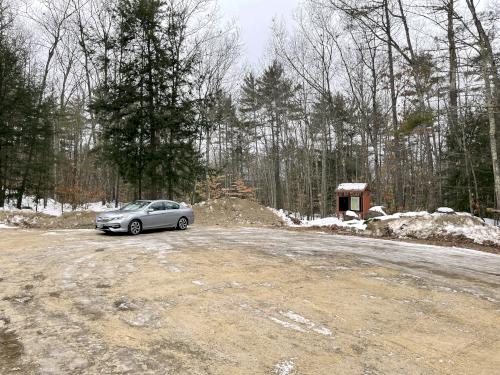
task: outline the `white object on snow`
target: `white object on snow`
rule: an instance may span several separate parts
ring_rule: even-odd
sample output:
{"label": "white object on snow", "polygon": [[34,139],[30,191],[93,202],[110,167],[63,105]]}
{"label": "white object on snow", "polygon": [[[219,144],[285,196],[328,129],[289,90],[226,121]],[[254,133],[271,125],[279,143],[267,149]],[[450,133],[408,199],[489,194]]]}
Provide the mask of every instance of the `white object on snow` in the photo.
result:
{"label": "white object on snow", "polygon": [[455,212],[452,208],[446,207],[439,207],[436,211],[437,213],[441,213],[446,214],[455,213]]}
{"label": "white object on snow", "polygon": [[342,183],[337,187],[336,191],[364,191],[367,187],[367,183]]}

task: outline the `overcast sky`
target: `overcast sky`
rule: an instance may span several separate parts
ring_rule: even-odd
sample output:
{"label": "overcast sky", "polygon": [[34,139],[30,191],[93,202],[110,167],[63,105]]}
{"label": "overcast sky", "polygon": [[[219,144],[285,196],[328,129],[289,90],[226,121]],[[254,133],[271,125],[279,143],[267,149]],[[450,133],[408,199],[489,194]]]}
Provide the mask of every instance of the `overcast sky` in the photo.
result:
{"label": "overcast sky", "polygon": [[229,21],[234,19],[239,28],[242,47],[242,57],[249,64],[256,64],[262,58],[271,36],[271,24],[274,17],[279,20],[283,19],[289,22],[292,18],[293,12],[297,7],[301,0],[218,0],[221,12],[225,20]]}

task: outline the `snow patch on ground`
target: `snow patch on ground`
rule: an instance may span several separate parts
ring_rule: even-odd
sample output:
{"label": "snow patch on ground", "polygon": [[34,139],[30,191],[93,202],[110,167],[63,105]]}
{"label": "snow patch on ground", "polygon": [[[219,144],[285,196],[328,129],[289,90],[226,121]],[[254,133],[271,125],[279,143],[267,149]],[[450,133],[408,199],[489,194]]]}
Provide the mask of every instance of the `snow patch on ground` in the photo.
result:
{"label": "snow patch on ground", "polygon": [[286,328],[301,332],[306,332],[305,330],[298,325],[296,324],[284,321],[271,316],[269,319],[278,324]]}
{"label": "snow patch on ground", "polygon": [[274,374],[279,375],[290,375],[294,369],[295,365],[293,361],[291,360],[285,360],[275,365],[273,370]]}
{"label": "snow patch on ground", "polygon": [[315,332],[326,336],[330,336],[332,334],[331,330],[326,327],[317,325],[317,324],[310,320],[292,311],[288,311],[286,312],[280,311],[280,314],[297,323],[302,324],[306,326],[311,330]]}

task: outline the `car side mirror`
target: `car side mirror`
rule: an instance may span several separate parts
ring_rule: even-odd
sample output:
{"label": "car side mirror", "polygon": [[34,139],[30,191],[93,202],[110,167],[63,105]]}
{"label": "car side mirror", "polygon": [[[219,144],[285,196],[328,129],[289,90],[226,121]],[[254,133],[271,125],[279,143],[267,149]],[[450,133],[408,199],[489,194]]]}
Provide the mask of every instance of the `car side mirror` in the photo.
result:
{"label": "car side mirror", "polygon": [[153,212],[155,211],[151,208],[148,208],[146,211],[148,214],[152,212]]}

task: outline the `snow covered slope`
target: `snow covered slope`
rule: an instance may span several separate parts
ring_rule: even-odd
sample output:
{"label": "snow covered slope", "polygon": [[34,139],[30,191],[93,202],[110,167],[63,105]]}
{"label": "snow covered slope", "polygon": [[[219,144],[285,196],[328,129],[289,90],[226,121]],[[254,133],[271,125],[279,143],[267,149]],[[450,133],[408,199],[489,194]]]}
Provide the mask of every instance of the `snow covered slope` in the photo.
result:
{"label": "snow covered slope", "polygon": [[114,204],[108,203],[104,205],[100,202],[92,202],[79,205],[74,211],[70,204],[66,204],[62,205],[61,203],[49,198],[44,208],[44,199],[38,200],[38,204],[33,196],[25,196],[22,201],[22,207],[30,207],[19,210],[15,207],[15,202],[5,202],[7,203],[4,208],[0,208],[0,210],[7,211],[15,211],[38,212],[53,216],[59,216],[66,212],[79,211],[86,211],[101,212],[114,210]]}

